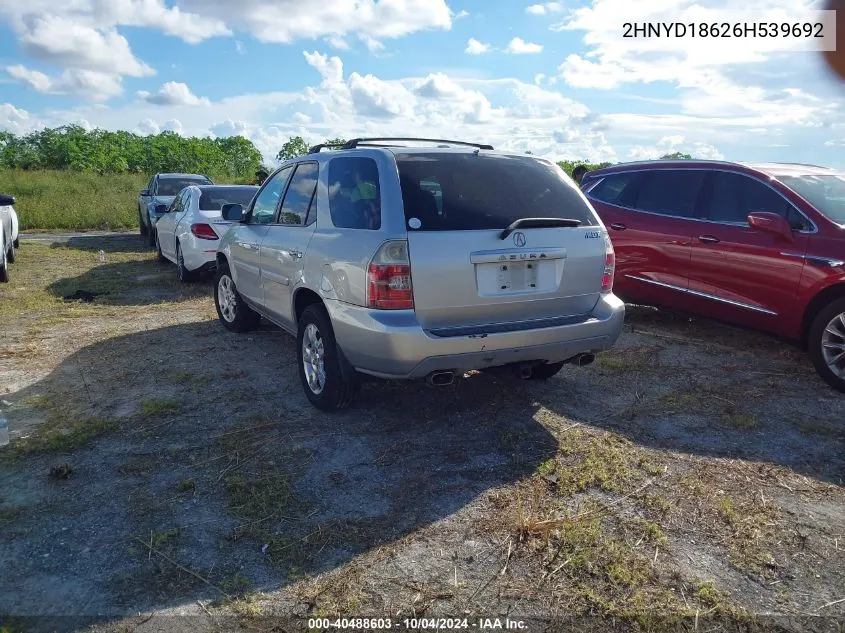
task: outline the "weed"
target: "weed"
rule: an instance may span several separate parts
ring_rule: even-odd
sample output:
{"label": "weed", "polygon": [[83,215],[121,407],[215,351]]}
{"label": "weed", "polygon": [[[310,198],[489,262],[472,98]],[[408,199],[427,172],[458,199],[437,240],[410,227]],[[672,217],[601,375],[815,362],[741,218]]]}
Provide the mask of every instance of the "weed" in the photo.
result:
{"label": "weed", "polygon": [[174,413],[179,410],[179,403],[175,399],[169,398],[164,398],[154,397],[146,399],[141,402],[140,413],[146,417],[162,417]]}
{"label": "weed", "polygon": [[177,489],[180,493],[186,493],[190,492],[192,493],[196,491],[196,482],[192,479],[183,479],[178,482]]}
{"label": "weed", "polygon": [[15,447],[15,452],[19,455],[27,455],[46,452],[67,452],[85,445],[97,438],[118,428],[118,424],[114,420],[96,417],[78,418],[70,414],[64,414],[57,412],[52,412],[41,426],[37,427],[32,435],[20,438]]}

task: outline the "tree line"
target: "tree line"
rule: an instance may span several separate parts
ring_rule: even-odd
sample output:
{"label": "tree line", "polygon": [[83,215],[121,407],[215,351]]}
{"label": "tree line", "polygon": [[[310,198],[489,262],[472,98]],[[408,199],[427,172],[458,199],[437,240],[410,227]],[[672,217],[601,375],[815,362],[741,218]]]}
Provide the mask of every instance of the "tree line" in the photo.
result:
{"label": "tree line", "polygon": [[145,136],[125,131],[88,130],[75,124],[56,128],[47,128],[19,136],[7,131],[0,131],[0,169],[45,170],[70,170],[104,174],[174,172],[200,173],[237,178],[252,177],[261,166],[262,156],[250,140],[240,136],[221,138],[184,137],[170,131]]}
{"label": "tree line", "polygon": [[[45,170],[64,170],[92,172],[101,174],[175,172],[201,173],[240,179],[253,177],[262,166],[262,156],[251,141],[241,136],[218,138],[184,137],[168,130],[154,135],[140,135],[125,131],[87,130],[77,124],[54,128],[47,128],[22,135],[16,135],[7,131],[0,131],[0,169]],[[309,145],[302,136],[293,136],[285,142],[276,157],[279,162],[308,153]],[[590,163],[586,161],[562,160],[557,163],[571,176],[574,166],[581,164],[590,170],[610,165],[610,163]],[[691,155],[675,153],[661,157],[665,159],[690,159]],[[326,139],[325,144],[344,144],[345,138]]]}

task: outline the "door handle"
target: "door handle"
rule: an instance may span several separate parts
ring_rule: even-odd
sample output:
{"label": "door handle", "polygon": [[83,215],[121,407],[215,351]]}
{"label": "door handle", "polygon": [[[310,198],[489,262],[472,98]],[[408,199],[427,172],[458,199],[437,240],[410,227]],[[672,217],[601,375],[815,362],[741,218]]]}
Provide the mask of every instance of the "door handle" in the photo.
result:
{"label": "door handle", "polygon": [[284,249],[279,251],[279,259],[286,257],[293,259],[301,259],[303,255],[301,251]]}
{"label": "door handle", "polygon": [[698,241],[705,243],[718,243],[720,242],[719,238],[716,237],[711,235],[702,235],[698,237]]}
{"label": "door handle", "polygon": [[624,230],[626,229],[626,225],[621,223],[612,223],[611,225],[610,223],[610,228],[616,230]]}
{"label": "door handle", "polygon": [[240,241],[237,245],[246,250],[253,250],[255,249],[255,245],[251,243],[241,242]]}

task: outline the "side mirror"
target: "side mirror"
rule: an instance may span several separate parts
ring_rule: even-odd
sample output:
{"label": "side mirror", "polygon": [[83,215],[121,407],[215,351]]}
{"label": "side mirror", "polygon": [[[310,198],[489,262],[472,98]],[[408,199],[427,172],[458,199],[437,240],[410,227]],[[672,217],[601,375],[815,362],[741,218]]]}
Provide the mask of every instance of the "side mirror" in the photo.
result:
{"label": "side mirror", "polygon": [[783,217],[778,214],[770,212],[753,212],[748,215],[748,222],[750,227],[754,229],[776,235],[788,242],[793,242],[794,238],[792,230],[788,223]]}
{"label": "side mirror", "polygon": [[140,196],[143,197],[149,197],[150,195],[150,193],[148,189],[145,189],[140,192]]}
{"label": "side mirror", "polygon": [[221,210],[223,219],[232,222],[239,222],[243,219],[244,213],[242,205],[235,203],[227,203],[222,206]]}
{"label": "side mirror", "polygon": [[158,214],[163,214],[168,212],[168,207],[163,204],[159,204],[155,206],[155,212]]}
{"label": "side mirror", "polygon": [[16,199],[15,197],[10,195],[4,194],[0,194],[0,206],[10,206],[14,204]]}

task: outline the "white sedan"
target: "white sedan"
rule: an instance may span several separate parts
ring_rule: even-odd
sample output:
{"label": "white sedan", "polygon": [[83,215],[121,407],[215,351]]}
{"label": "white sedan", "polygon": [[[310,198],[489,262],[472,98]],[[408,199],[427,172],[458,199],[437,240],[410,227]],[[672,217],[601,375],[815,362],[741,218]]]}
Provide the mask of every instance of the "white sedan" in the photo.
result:
{"label": "white sedan", "polygon": [[224,204],[239,204],[246,209],[258,189],[255,185],[202,185],[187,187],[181,190],[154,226],[156,246],[159,258],[177,264],[179,279],[184,282],[191,281],[202,273],[212,271],[216,265],[216,255],[220,237],[225,234],[231,223],[222,219],[221,209]]}
{"label": "white sedan", "polygon": [[18,219],[13,205],[15,201],[15,197],[4,194],[0,194],[0,282],[8,282],[8,264],[14,262],[16,253],[15,249],[19,246],[18,225]]}

